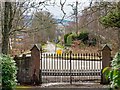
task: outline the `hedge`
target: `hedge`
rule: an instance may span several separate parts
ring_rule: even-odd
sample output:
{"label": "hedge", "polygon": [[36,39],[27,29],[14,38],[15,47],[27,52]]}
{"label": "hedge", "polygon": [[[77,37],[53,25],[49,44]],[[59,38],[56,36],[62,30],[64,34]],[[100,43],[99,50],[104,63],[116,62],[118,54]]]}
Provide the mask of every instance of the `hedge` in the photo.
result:
{"label": "hedge", "polygon": [[16,76],[17,72],[17,68],[15,62],[10,56],[4,55],[0,55],[0,59],[2,62],[2,90],[11,90],[15,87],[17,83]]}

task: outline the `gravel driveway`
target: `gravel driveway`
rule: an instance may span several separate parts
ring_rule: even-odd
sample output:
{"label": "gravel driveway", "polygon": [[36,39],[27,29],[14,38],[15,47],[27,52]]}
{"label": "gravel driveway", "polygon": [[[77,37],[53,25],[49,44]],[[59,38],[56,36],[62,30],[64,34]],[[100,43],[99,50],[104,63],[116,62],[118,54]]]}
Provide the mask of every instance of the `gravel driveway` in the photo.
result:
{"label": "gravel driveway", "polygon": [[99,83],[74,83],[71,85],[68,83],[50,83],[48,84],[44,84],[40,87],[47,88],[109,88],[109,85],[103,85]]}

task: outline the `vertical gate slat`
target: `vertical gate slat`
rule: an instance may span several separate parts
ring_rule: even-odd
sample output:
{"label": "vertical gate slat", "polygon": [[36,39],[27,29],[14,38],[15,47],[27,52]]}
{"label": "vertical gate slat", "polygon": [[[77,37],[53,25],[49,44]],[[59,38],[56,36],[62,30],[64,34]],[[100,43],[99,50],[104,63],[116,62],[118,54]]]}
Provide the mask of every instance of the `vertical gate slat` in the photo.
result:
{"label": "vertical gate slat", "polygon": [[[57,70],[56,71],[58,76],[59,64],[58,57],[59,59],[58,55],[57,53]],[[58,77],[57,79],[57,83],[59,81]]]}
{"label": "vertical gate slat", "polygon": [[69,59],[69,55],[68,53],[66,58],[67,60],[67,73],[68,71],[67,76],[69,73],[69,69],[70,71],[69,66],[69,62],[68,57]]}
{"label": "vertical gate slat", "polygon": [[100,62],[100,76],[101,74],[102,70],[101,72],[102,68],[102,58],[101,60],[102,56],[100,52],[99,54]]}
{"label": "vertical gate slat", "polygon": [[86,65],[86,79],[88,79],[88,71],[87,67],[88,69],[87,63],[88,59],[87,52],[85,56],[86,58],[85,62],[86,61],[85,67]]}
{"label": "vertical gate slat", "polygon": [[75,66],[74,68],[75,64],[75,59],[74,61],[75,57],[75,54],[71,54],[73,58],[73,60],[71,60],[71,73],[73,73],[74,75],[75,70]]}
{"label": "vertical gate slat", "polygon": [[65,66],[65,71],[66,69],[66,53],[64,54]]}
{"label": "vertical gate slat", "polygon": [[[71,54],[73,58],[73,60],[71,60],[71,76],[74,75],[75,71],[75,54]],[[74,83],[74,80],[73,81]]]}
{"label": "vertical gate slat", "polygon": [[63,65],[64,67],[63,59],[64,61],[63,56],[63,52],[61,57],[62,61],[62,83],[63,81],[63,76],[64,70]]}
{"label": "vertical gate slat", "polygon": [[61,83],[61,78],[62,72],[61,74],[62,68],[62,64],[61,66],[62,62],[61,55],[60,53],[59,56],[60,67],[59,71],[60,69],[60,81]]}
{"label": "vertical gate slat", "polygon": [[86,70],[85,66],[86,68],[85,63],[86,61],[85,60],[86,56],[85,58],[85,52],[83,55],[84,57],[84,61],[83,59],[84,65],[84,72],[83,70],[84,78],[85,81],[85,75],[86,71],[85,73]]}
{"label": "vertical gate slat", "polygon": [[77,54],[75,54],[76,60],[75,59],[76,65],[76,70],[75,75],[76,73],[75,77],[76,81],[78,77],[77,78],[78,73],[77,75],[78,69],[78,59]]}
{"label": "vertical gate slat", "polygon": [[49,54],[48,58],[49,56],[49,61],[48,59],[49,63],[48,67],[49,65],[48,73],[48,77],[50,74],[50,72],[51,68],[50,70],[51,65],[50,61],[51,63],[51,54]]}
{"label": "vertical gate slat", "polygon": [[[54,59],[53,58],[53,54],[51,54],[51,65],[52,63],[51,68],[51,72],[53,72],[54,65],[53,61]],[[53,75],[53,74],[52,73],[52,75]]]}
{"label": "vertical gate slat", "polygon": [[59,82],[61,82],[61,69],[62,71],[61,67],[62,69],[61,63],[62,59],[61,61],[61,54],[59,54],[59,68],[60,72],[59,70],[60,78]]}
{"label": "vertical gate slat", "polygon": [[54,67],[53,71],[54,73],[53,73],[55,77],[55,83],[56,81],[56,71],[55,73],[56,68],[56,54],[54,54]]}
{"label": "vertical gate slat", "polygon": [[96,63],[97,61],[96,68],[97,66],[97,71],[96,75],[97,81],[98,83],[99,77],[99,64],[100,62],[98,57],[97,56],[97,52],[96,55],[96,61],[97,59]]}
{"label": "vertical gate slat", "polygon": [[[83,75],[83,71],[82,73],[83,68],[83,64],[82,60],[83,58],[83,54],[81,52],[81,61],[80,59],[81,63],[81,73],[80,73],[82,77]],[[80,79],[83,80],[83,78]]]}
{"label": "vertical gate slat", "polygon": [[[45,63],[45,57],[46,55],[44,54],[44,59],[43,60],[44,60],[44,63],[43,64],[44,64],[44,67],[43,67],[44,68],[43,71],[44,71],[44,74],[43,75],[44,75],[44,78],[43,79],[45,79],[45,76],[47,76],[45,75],[45,66],[46,66],[46,63]],[[45,81],[45,80],[44,81]]]}
{"label": "vertical gate slat", "polygon": [[89,52],[88,57],[89,63],[88,61],[89,65],[89,69],[88,67],[89,71],[89,79],[91,79],[90,76],[91,76],[90,71],[91,73],[90,69],[91,71],[90,64],[90,54]]}
{"label": "vertical gate slat", "polygon": [[78,77],[80,82],[80,54],[78,52],[78,74],[79,76]]}
{"label": "vertical gate slat", "polygon": [[48,54],[46,54],[46,75],[47,73],[46,78],[46,82],[49,82],[47,81],[48,69]]}
{"label": "vertical gate slat", "polygon": [[95,58],[95,53],[93,53],[93,57],[94,65],[94,79],[95,81],[96,73],[96,65],[95,61],[96,63]]}
{"label": "vertical gate slat", "polygon": [[[66,61],[67,63],[66,56],[67,54],[65,52],[64,58],[65,56],[65,77],[67,72],[67,68]],[[66,82],[67,82],[66,78],[65,81]]]}

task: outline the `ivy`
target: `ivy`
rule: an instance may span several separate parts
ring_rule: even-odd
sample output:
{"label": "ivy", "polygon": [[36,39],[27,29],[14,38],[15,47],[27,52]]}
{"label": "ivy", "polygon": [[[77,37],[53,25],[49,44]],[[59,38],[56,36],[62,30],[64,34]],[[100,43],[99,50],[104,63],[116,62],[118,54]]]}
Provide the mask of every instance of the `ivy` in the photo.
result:
{"label": "ivy", "polygon": [[111,86],[112,88],[116,88],[116,89],[120,88],[120,51],[118,52],[117,52],[113,59],[111,63],[111,67],[106,67],[103,71],[103,72],[105,75],[106,79],[109,79],[110,81]]}

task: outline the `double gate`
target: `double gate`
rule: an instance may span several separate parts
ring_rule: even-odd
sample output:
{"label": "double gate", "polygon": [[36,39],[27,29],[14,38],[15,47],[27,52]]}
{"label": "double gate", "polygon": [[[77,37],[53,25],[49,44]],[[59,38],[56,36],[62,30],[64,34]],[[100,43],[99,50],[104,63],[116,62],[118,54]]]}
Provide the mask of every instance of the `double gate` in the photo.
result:
{"label": "double gate", "polygon": [[16,61],[16,65],[18,68],[17,79],[19,83],[32,83],[33,80],[34,82],[33,76],[36,75],[37,79],[36,78],[36,82],[38,78],[40,85],[41,83],[62,82],[68,82],[72,84],[72,83],[87,82],[100,82],[104,84],[108,83],[104,76],[101,72],[104,68],[110,66],[110,62],[112,59],[111,54],[111,50],[106,44],[101,51],[101,53],[84,53],[74,54],[70,52],[69,54],[63,53],[65,54],[48,54],[42,53],[42,48],[40,51],[36,45],[34,45],[34,46],[31,50],[31,54],[28,54],[20,56],[15,56],[14,59]]}
{"label": "double gate", "polygon": [[41,63],[40,67],[41,73],[40,72],[42,79],[42,83],[47,83],[51,82],[49,83],[56,82],[70,82],[72,85],[72,83],[83,82],[100,82],[101,80],[102,61],[102,57],[100,53],[91,53],[87,54],[89,53],[84,54],[86,53],[76,54],[72,54],[72,52],[68,53],[70,54],[44,54],[44,52],[41,56],[40,65]]}

